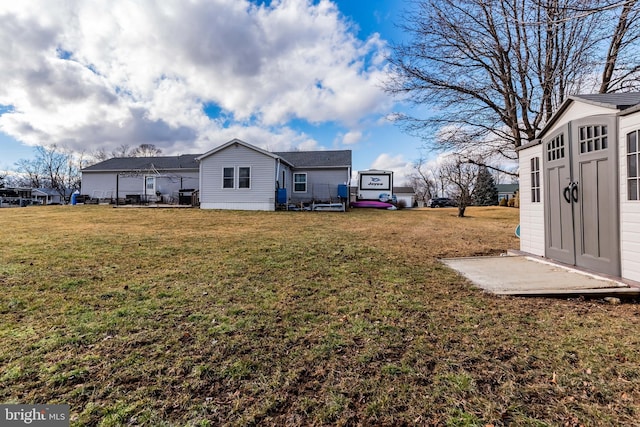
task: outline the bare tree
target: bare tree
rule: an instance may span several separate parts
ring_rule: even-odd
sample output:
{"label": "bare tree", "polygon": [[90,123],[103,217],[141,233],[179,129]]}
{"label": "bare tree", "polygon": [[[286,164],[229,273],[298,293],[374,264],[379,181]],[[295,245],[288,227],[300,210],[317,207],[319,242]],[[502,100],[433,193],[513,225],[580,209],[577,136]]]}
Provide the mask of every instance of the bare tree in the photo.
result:
{"label": "bare tree", "polygon": [[36,188],[47,188],[49,184],[43,162],[38,158],[33,159],[21,159],[16,162],[16,174],[17,172],[16,182],[17,186]]}
{"label": "bare tree", "polygon": [[162,150],[158,148],[153,144],[141,144],[130,152],[130,157],[152,157],[160,155],[162,152]]}
{"label": "bare tree", "polygon": [[428,168],[426,159],[422,157],[413,164],[413,172],[408,177],[410,184],[417,196],[418,200],[425,202],[432,198],[436,191],[436,183],[432,171]]}
{"label": "bare tree", "polygon": [[612,36],[611,36],[605,64],[603,69],[599,93],[606,93],[612,91],[624,90],[627,87],[637,87],[637,79],[634,78],[640,70],[640,54],[638,51],[637,45],[640,38],[640,29],[638,24],[639,12],[636,6],[638,0],[628,0],[623,2],[622,9],[616,26]]}
{"label": "bare tree", "polygon": [[466,161],[464,157],[456,155],[450,155],[439,167],[440,173],[443,178],[451,190],[451,196],[458,202],[458,217],[464,217],[466,208],[472,203],[474,194],[475,186],[477,182],[479,167]]}
{"label": "bare tree", "polygon": [[75,155],[70,151],[54,144],[50,146],[40,146],[36,147],[36,154],[34,159],[21,159],[16,164],[16,171],[21,178],[19,181],[19,185],[35,188],[46,188],[55,190],[60,196],[61,200],[67,200],[70,193],[80,188],[80,170],[82,166],[82,155]]}
{"label": "bare tree", "polygon": [[[423,138],[430,147],[472,153],[480,147],[491,146],[493,152],[513,161],[517,158],[516,148],[533,139],[568,95],[592,88],[596,91],[598,68],[608,70],[607,75],[614,76],[603,89],[628,88],[638,85],[637,63],[620,65],[620,58],[637,53],[636,35],[630,33],[638,26],[636,0],[611,0],[607,3],[595,0],[417,0],[401,26],[411,37],[409,42],[395,46],[389,59],[392,66],[386,90],[417,105],[429,105],[434,115],[425,118],[399,114],[398,119],[408,132]],[[436,131],[445,128],[448,137],[435,137]],[[613,47],[607,52],[607,43]]]}
{"label": "bare tree", "polygon": [[107,158],[127,157],[130,157],[131,148],[129,145],[125,144],[120,144],[116,149],[111,152],[111,156]]}

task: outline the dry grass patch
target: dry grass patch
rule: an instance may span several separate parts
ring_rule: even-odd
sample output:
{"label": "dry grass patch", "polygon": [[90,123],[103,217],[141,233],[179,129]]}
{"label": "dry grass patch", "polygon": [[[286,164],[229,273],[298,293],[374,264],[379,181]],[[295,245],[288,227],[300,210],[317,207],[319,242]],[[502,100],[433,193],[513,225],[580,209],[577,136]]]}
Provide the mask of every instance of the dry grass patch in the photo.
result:
{"label": "dry grass patch", "polygon": [[640,311],[635,303],[612,306],[595,301],[526,299],[488,296],[436,261],[438,257],[498,254],[519,244],[513,235],[518,211],[504,208],[468,208],[468,218],[457,219],[455,209],[390,211],[360,210],[347,213],[267,212],[254,213],[190,210],[115,209],[97,206],[8,209],[0,211],[6,231],[0,258],[0,397],[3,402],[70,403],[74,425],[408,425],[633,425],[640,416],[639,329]]}

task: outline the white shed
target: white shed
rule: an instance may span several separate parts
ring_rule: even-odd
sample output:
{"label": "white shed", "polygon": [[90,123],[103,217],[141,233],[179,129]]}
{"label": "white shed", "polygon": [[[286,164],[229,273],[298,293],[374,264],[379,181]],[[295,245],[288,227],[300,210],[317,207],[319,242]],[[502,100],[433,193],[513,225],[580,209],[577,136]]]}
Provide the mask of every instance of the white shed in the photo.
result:
{"label": "white shed", "polygon": [[541,256],[596,272],[636,281],[640,280],[640,93],[602,94],[570,96],[541,132],[538,140],[519,149],[520,180],[520,224],[521,232],[520,247],[522,251]]}

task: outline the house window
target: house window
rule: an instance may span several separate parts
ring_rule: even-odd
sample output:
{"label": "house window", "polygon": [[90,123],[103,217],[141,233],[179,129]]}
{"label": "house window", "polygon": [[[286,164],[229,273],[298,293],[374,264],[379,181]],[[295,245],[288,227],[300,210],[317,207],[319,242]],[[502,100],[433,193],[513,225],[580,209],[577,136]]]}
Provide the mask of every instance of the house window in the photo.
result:
{"label": "house window", "polygon": [[227,167],[223,168],[223,188],[228,189],[233,189],[234,187],[234,168],[232,167]]}
{"label": "house window", "polygon": [[250,167],[239,167],[238,170],[238,188],[250,188],[251,172],[251,171]]}
{"label": "house window", "polygon": [[294,174],[294,192],[307,192],[307,174],[305,173],[298,173]]}
{"label": "house window", "polygon": [[640,143],[640,136],[639,138],[640,131],[635,131],[627,134],[627,174],[628,196],[628,200],[640,200]]}
{"label": "house window", "polygon": [[561,159],[565,157],[565,149],[564,134],[560,134],[554,138],[546,144],[547,154],[548,161],[551,161]]}
{"label": "house window", "polygon": [[607,149],[608,145],[607,126],[603,125],[598,125],[596,126],[583,126],[579,128],[579,136],[580,154]]}
{"label": "house window", "polygon": [[531,201],[535,203],[540,203],[540,157],[532,157],[531,160]]}

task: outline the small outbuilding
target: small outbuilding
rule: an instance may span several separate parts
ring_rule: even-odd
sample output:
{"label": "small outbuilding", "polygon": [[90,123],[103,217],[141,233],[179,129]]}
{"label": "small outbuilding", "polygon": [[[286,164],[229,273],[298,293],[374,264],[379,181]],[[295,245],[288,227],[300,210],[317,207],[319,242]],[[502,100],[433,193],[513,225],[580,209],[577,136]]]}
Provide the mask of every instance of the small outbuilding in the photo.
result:
{"label": "small outbuilding", "polygon": [[520,208],[521,250],[530,253],[596,272],[636,281],[640,280],[640,93],[604,94],[570,96],[561,106],[541,132],[538,140],[519,148],[520,180]]}

